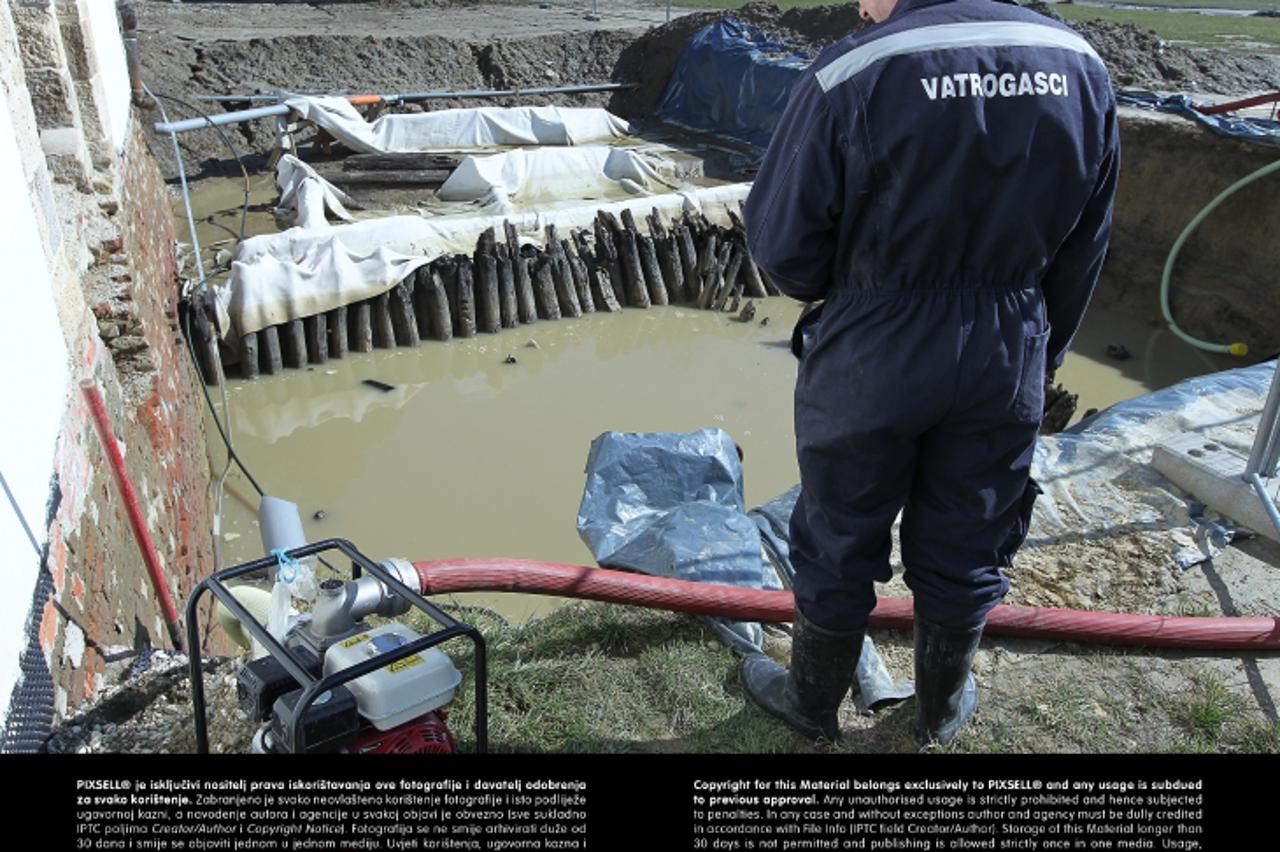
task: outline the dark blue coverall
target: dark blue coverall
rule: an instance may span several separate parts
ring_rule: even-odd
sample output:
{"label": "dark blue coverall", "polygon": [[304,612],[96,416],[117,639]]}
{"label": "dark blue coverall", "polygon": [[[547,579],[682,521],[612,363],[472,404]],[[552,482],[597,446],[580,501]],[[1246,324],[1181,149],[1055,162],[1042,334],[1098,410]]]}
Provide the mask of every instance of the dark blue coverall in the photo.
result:
{"label": "dark blue coverall", "polygon": [[810,621],[833,632],[863,630],[876,600],[872,582],[890,580],[890,527],[901,509],[901,555],[918,614],[947,629],[976,628],[1009,589],[1001,570],[1024,540],[1035,491],[1028,475],[1042,412],[1046,369],[1060,366],[1093,291],[1108,243],[1119,156],[1115,100],[1106,68],[1088,44],[1070,28],[1009,3],[992,0],[902,0],[888,18],[827,48],[797,82],[745,207],[750,253],[787,296],[806,301],[825,300],[811,348],[801,361],[795,395],[795,427],[803,493],[790,522],[797,606]]}

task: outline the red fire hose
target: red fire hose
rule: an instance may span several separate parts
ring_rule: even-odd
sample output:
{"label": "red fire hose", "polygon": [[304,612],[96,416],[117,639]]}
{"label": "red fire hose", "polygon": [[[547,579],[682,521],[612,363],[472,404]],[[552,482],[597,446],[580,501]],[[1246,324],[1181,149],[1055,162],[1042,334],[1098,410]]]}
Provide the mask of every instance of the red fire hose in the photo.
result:
{"label": "red fire hose", "polygon": [[92,379],[80,382],[82,392],[87,401],[92,420],[109,462],[133,532],[164,615],[170,638],[176,650],[184,650],[176,610],[159,559],[145,522],[130,480],[101,395]]}
{"label": "red fire hose", "polygon": [[[749,621],[787,622],[793,619],[793,597],[790,591],[767,591],[671,579],[591,567],[499,558],[415,561],[424,596],[469,591],[496,591],[563,596]],[[1256,651],[1280,649],[1280,619],[1269,617],[1172,617],[1000,605],[987,616],[987,634],[1088,643],[1222,651]],[[881,599],[871,616],[872,629],[908,629],[913,621],[911,599]]]}

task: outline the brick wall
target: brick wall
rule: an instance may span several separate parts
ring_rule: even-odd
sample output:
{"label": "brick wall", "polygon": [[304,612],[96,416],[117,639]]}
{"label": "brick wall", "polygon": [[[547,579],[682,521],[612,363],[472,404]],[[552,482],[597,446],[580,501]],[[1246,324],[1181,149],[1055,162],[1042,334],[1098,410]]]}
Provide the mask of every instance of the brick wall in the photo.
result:
{"label": "brick wall", "polygon": [[[0,368],[8,394],[0,419],[0,464],[17,493],[22,514],[42,546],[52,594],[37,592],[25,625],[15,617],[0,622],[0,651],[8,658],[25,644],[27,630],[38,634],[28,653],[42,659],[53,678],[56,712],[67,716],[105,687],[115,666],[127,666],[142,647],[170,645],[157,599],[78,384],[88,378],[100,388],[178,613],[196,580],[212,571],[212,515],[202,400],[178,326],[178,297],[171,196],[145,142],[151,116],[127,112],[128,80],[120,81],[123,53],[112,0],[23,0],[0,8],[0,77],[6,121],[0,123],[3,146],[18,162],[2,174],[7,192],[25,190],[31,213],[23,228],[0,231],[0,240],[22,277],[19,303],[30,318],[8,316],[0,335]],[[15,534],[17,513],[7,512],[0,527],[5,560],[14,567],[10,600],[31,600],[37,574],[30,542]],[[0,727],[21,688],[10,667],[0,684]]]}

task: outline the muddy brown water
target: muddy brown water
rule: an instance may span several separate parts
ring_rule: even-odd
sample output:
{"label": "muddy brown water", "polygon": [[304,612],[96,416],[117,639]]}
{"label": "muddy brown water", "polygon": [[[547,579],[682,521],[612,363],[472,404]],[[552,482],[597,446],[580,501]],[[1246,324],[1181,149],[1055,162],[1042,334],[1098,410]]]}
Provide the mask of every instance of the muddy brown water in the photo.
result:
{"label": "muddy brown water", "polygon": [[[754,321],[743,324],[719,314],[673,306],[542,322],[493,335],[370,353],[228,386],[236,450],[269,494],[299,503],[308,539],[347,538],[375,559],[398,556],[414,560],[471,556],[501,556],[582,564],[592,563],[574,528],[590,442],[604,431],[680,432],[719,426],[743,447],[747,503],[755,507],[798,482],[791,411],[796,364],[785,344],[800,305],[782,297],[762,300]],[[1191,349],[1148,321],[1096,309],[1090,313],[1057,380],[1079,396],[1078,415],[1233,363]],[[256,559],[262,555],[253,488],[233,470],[224,502],[221,545],[224,566]],[[243,180],[213,180],[200,185],[193,204],[207,260],[238,225]],[[544,614],[558,604],[555,599],[503,594],[458,595],[518,621]],[[274,232],[272,183],[268,175],[251,182],[248,234]],[[1131,354],[1127,361],[1108,357],[1107,349],[1120,344]],[[386,393],[362,383],[367,379],[394,386]],[[179,233],[187,228],[179,208]],[[211,457],[224,458],[216,444]]]}

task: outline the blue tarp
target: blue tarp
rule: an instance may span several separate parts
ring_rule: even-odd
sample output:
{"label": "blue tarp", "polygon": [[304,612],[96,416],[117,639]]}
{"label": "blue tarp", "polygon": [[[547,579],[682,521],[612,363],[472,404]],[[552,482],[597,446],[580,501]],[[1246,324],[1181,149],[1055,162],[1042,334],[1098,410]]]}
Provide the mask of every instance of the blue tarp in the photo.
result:
{"label": "blue tarp", "polygon": [[1119,104],[1177,114],[1197,122],[1216,133],[1271,147],[1280,147],[1280,122],[1268,119],[1239,117],[1227,115],[1208,115],[1200,111],[1198,107],[1203,106],[1194,102],[1185,94],[1162,96],[1146,91],[1127,90],[1117,92],[1117,100]]}
{"label": "blue tarp", "polygon": [[771,38],[756,27],[727,18],[700,31],[688,43],[655,110],[657,118],[694,129],[722,134],[745,141],[761,149],[767,148],[773,130],[786,107],[792,84],[813,59],[813,55],[786,42]]}

